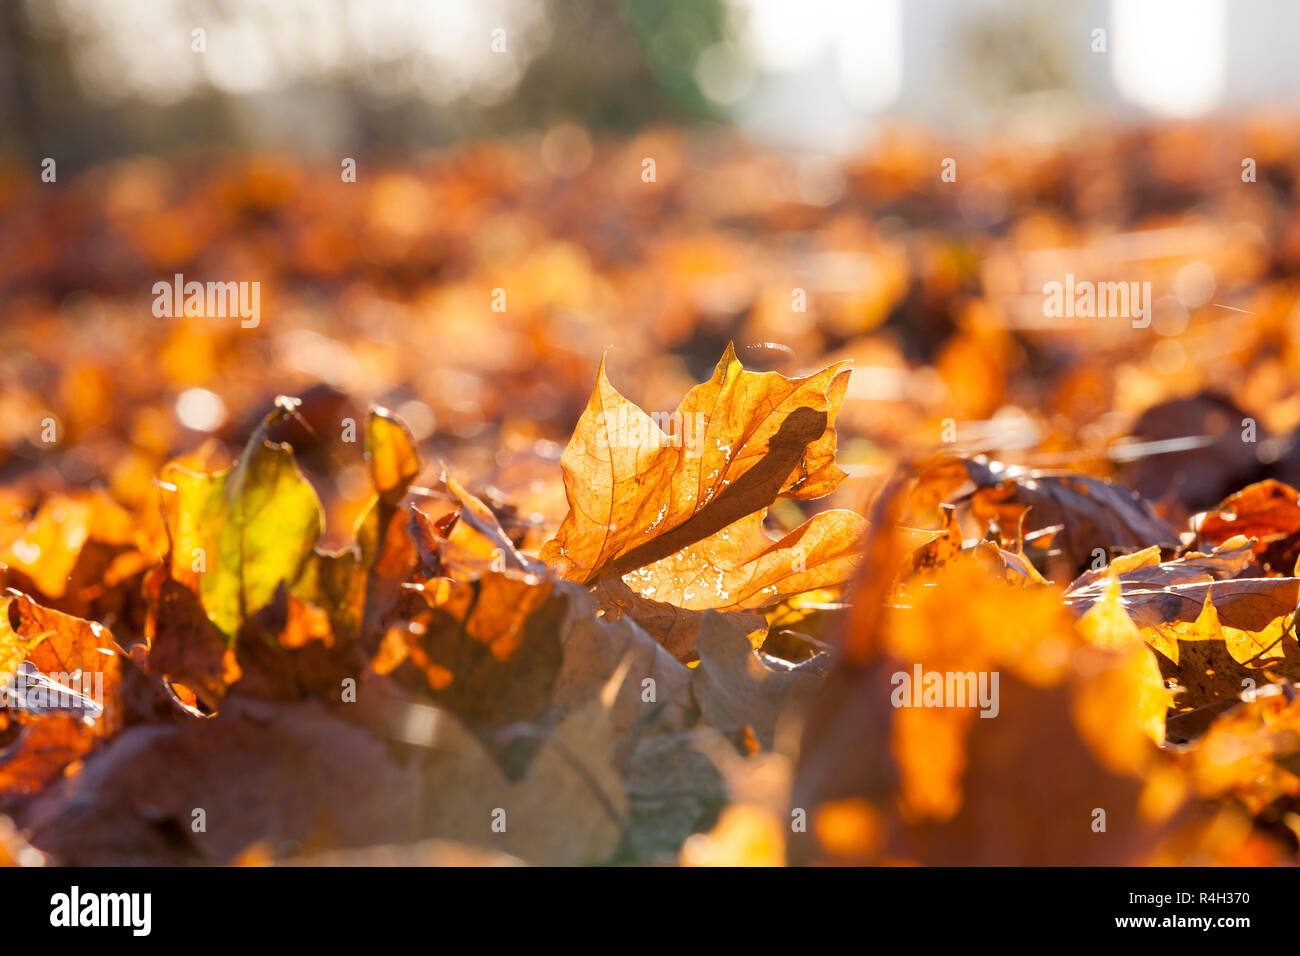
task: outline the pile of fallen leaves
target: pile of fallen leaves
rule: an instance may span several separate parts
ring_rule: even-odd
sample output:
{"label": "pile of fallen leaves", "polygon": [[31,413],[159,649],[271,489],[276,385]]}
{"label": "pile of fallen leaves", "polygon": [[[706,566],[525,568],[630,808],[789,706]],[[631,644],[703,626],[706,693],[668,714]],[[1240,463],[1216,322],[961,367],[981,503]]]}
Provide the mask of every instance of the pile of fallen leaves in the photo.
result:
{"label": "pile of fallen leaves", "polygon": [[[903,469],[877,496],[871,524],[852,510],[823,510],[778,539],[764,525],[777,500],[822,498],[845,477],[835,463],[836,421],[850,373],[835,365],[801,379],[745,370],[729,347],[710,378],[682,398],[668,431],[612,387],[603,371],[561,460],[569,513],[537,557],[519,549],[522,531],[444,471],[434,489],[411,488],[423,467],[406,425],[388,409],[372,408],[363,435],[372,494],[344,550],[322,549],[323,509],[288,445],[267,439],[273,427],[298,415],[298,400],[282,396],[232,466],[208,470],[198,455],[167,466],[155,484],[156,523],[143,527],[101,493],[50,498],[8,545],[4,673],[32,690],[8,697],[0,793],[23,833],[9,835],[11,857],[39,851],[62,863],[427,860],[782,862],[786,857],[863,862],[1085,862],[1277,860],[1294,851],[1300,828],[1300,652],[1293,630],[1299,583],[1300,495],[1273,479],[1245,487],[1179,532],[1136,495],[1104,480],[948,455]],[[897,706],[898,673],[997,673],[992,714],[970,706]],[[1039,569],[1094,565],[1062,588]],[[94,620],[111,615],[131,624],[115,634]],[[939,531],[915,529],[925,512],[939,515]],[[71,679],[82,696],[43,693]],[[91,702],[80,674],[102,675]]]}
{"label": "pile of fallen leaves", "polygon": [[[535,143],[479,145],[339,183],[336,170],[268,156],[191,167],[142,158],[97,168],[54,188],[0,163],[0,552],[6,612],[0,622],[0,842],[11,861],[83,864],[482,862],[1293,863],[1300,845],[1300,648],[1295,635],[1300,539],[1300,327],[1294,316],[1300,128],[1245,122],[1234,128],[1166,127],[1054,145],[992,144],[962,154],[959,183],[938,180],[945,145],[897,130],[856,161],[798,166],[741,146],[657,131],[550,168]],[[1067,274],[1152,281],[1151,323],[1047,319],[1041,284]],[[172,274],[263,282],[261,325],[205,315],[152,316],[147,289]],[[924,674],[997,678],[988,706],[929,706]],[[1259,182],[1240,181],[1239,155],[1258,158]],[[639,180],[644,155],[658,159],[658,183]]]}
{"label": "pile of fallen leaves", "polygon": [[[848,374],[836,366],[800,380],[744,370],[729,348],[712,377],[684,397],[675,420],[700,423],[697,436],[669,435],[601,377],[562,460],[570,512],[538,558],[520,551],[509,521],[444,473],[435,488],[410,494],[422,467],[408,428],[389,410],[372,408],[363,435],[372,495],[344,550],[321,549],[324,512],[288,445],[267,440],[271,428],[298,415],[298,400],[282,397],[231,467],[210,470],[196,456],[166,466],[155,485],[155,525],[140,528],[102,493],[51,498],[9,544],[5,675],[87,692],[83,674],[104,674],[93,703],[31,689],[7,708],[0,792],[34,847],[65,863],[204,862],[311,856],[331,849],[447,841],[540,863],[661,859],[714,823],[729,794],[716,760],[770,750],[785,703],[809,694],[825,674],[825,655],[813,642],[792,659],[761,652],[771,628],[756,608],[780,607],[851,576],[865,521],[851,511],[823,511],[777,541],[762,520],[775,500],[823,497],[844,475],[834,464],[835,420]],[[116,634],[89,619],[112,615],[125,624]],[[448,854],[440,842],[415,852]]]}
{"label": "pile of fallen leaves", "polygon": [[[791,804],[822,808],[813,840],[794,841],[800,859],[863,862],[917,861],[968,864],[1275,863],[1293,859],[1300,834],[1300,691],[1300,651],[1294,631],[1300,578],[1295,577],[1300,510],[1295,489],[1270,479],[1248,486],[1176,530],[1135,493],[1090,476],[1010,467],[986,459],[945,456],[900,477],[877,501],[868,557],[835,669],[809,713]],[[996,673],[994,699],[957,707],[943,706],[945,677]],[[941,528],[924,536],[898,520],[936,508]],[[1066,585],[1049,582],[1041,570],[1086,569]],[[917,680],[904,696],[897,693],[903,673]]]}

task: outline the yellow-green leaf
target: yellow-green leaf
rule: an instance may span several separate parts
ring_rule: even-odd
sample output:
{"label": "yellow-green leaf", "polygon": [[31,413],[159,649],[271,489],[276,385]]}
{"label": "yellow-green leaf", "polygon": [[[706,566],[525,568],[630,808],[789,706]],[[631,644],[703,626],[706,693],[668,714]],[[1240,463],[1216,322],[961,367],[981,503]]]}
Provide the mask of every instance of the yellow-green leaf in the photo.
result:
{"label": "yellow-green leaf", "polygon": [[172,577],[195,588],[208,617],[232,643],[246,619],[269,604],[281,584],[292,585],[299,576],[323,530],[323,509],[312,487],[298,470],[289,447],[265,440],[268,427],[290,411],[286,401],[262,423],[232,468],[208,474],[196,473],[174,464],[164,469],[163,480],[175,489],[167,511],[172,543]]}

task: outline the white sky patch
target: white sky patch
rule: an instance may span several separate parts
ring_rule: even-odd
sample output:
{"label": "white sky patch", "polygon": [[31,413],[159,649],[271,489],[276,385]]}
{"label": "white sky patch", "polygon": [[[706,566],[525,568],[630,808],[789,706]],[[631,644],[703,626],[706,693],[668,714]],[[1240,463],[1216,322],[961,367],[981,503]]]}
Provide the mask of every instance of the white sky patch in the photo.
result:
{"label": "white sky patch", "polygon": [[1222,0],[1112,0],[1113,77],[1120,92],[1142,106],[1159,113],[1178,116],[1196,115],[1214,107],[1222,94],[1225,68],[1226,3]]}
{"label": "white sky patch", "polygon": [[789,0],[736,0],[734,5],[741,31],[742,45],[758,69],[773,73],[790,73],[812,70],[829,55],[834,57],[843,93],[853,105],[867,110],[887,106],[900,94],[903,71],[902,13],[900,0],[804,0],[796,3]]}
{"label": "white sky patch", "polygon": [[840,84],[849,103],[860,109],[871,111],[885,108],[894,102],[901,92],[903,75],[902,11],[899,0],[877,0],[871,3],[848,0],[836,14],[841,24],[836,32],[836,46]]}

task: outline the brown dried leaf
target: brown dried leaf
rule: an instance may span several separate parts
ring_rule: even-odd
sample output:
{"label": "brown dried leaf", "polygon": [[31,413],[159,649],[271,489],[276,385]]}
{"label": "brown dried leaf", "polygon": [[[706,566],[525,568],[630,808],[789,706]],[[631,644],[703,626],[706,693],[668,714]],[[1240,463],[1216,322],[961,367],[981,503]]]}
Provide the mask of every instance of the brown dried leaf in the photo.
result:
{"label": "brown dried leaf", "polygon": [[[1098,550],[1107,555],[1138,550],[1154,545],[1173,549],[1180,545],[1176,531],[1154,513],[1149,504],[1128,490],[1092,476],[1050,473],[1008,465],[980,457],[959,460],[975,490],[962,494],[958,500],[969,505],[972,516],[983,525],[993,521],[1003,528],[1016,527],[1023,518],[1025,532],[1060,527],[1050,543],[1070,569],[1077,570],[1089,565]],[[918,479],[921,499],[939,494],[952,498],[963,486],[952,487],[956,466],[950,458],[931,467]]]}
{"label": "brown dried leaf", "polygon": [[[42,795],[25,816],[33,844],[67,865],[121,865],[145,858],[171,864],[227,864],[249,845],[266,840],[277,857],[309,851],[313,845],[347,847],[409,839],[413,832],[418,788],[415,777],[393,765],[382,742],[330,714],[318,701],[286,704],[230,697],[217,717],[171,725],[137,726],[122,733],[75,777]],[[205,830],[192,827],[196,808],[205,812]]]}
{"label": "brown dried leaf", "polygon": [[749,727],[764,747],[771,748],[778,719],[791,710],[804,706],[821,684],[825,671],[824,655],[798,664],[792,664],[754,650],[742,628],[717,612],[705,612],[697,639],[700,662],[691,675],[693,693],[706,722],[727,735]]}
{"label": "brown dried leaf", "polygon": [[[1174,561],[1152,563],[1153,554],[1129,556],[1146,559],[1133,566],[1114,561],[1111,568],[1121,585],[1120,603],[1138,626],[1151,627],[1176,621],[1193,622],[1199,617],[1212,585],[1215,611],[1223,624],[1241,631],[1261,633],[1294,610],[1300,579],[1238,577],[1251,563],[1251,548],[1247,542],[1231,540],[1208,555],[1194,552]],[[1109,582],[1106,571],[1086,572],[1065,591],[1065,605],[1076,614],[1082,614],[1104,595]]]}
{"label": "brown dried leaf", "polygon": [[632,590],[621,579],[609,578],[603,580],[592,590],[599,603],[603,618],[612,622],[626,614],[664,647],[667,651],[680,661],[687,662],[699,659],[695,644],[704,614],[723,613],[735,619],[755,647],[760,646],[768,630],[767,623],[760,615],[741,612],[716,612],[687,610],[677,606],[643,597]]}

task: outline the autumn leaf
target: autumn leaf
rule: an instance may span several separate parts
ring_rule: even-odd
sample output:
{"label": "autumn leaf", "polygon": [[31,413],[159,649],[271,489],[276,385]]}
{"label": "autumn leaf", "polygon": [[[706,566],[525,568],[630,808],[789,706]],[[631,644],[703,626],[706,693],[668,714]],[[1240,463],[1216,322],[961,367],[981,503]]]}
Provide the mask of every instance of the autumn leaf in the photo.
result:
{"label": "autumn leaf", "polygon": [[479,562],[496,570],[542,571],[542,565],[534,559],[528,558],[519,551],[501,526],[497,518],[482,500],[471,494],[452,477],[444,474],[442,480],[452,498],[459,507],[455,520],[442,543],[442,547],[453,551],[452,560]]}
{"label": "autumn leaf", "polygon": [[608,578],[601,581],[593,591],[598,601],[605,621],[615,621],[626,614],[677,659],[685,662],[697,660],[699,656],[696,645],[705,615],[721,613],[736,621],[746,634],[752,645],[760,646],[768,633],[768,625],[761,616],[748,613],[701,611],[684,609],[673,604],[650,599],[637,594],[619,578]]}
{"label": "autumn leaf", "polygon": [[270,413],[250,439],[234,468],[200,475],[175,464],[164,470],[162,479],[175,490],[167,507],[172,538],[171,571],[173,578],[194,587],[209,618],[232,644],[245,620],[269,604],[281,583],[294,583],[306,564],[323,529],[323,513],[315,492],[296,467],[290,448],[266,442],[265,435],[270,426],[291,413],[288,401]]}
{"label": "autumn leaf", "polygon": [[944,502],[940,507],[943,529],[933,535],[931,539],[916,549],[913,555],[913,569],[918,571],[937,568],[961,553],[963,545],[962,534],[957,520],[955,507]]}
{"label": "autumn leaf", "polygon": [[1086,599],[1094,597],[1107,587],[1112,579],[1117,579],[1126,592],[1150,592],[1174,586],[1224,581],[1250,575],[1253,560],[1251,545],[1244,538],[1230,538],[1208,553],[1189,551],[1174,559],[1163,561],[1159,547],[1154,546],[1131,554],[1118,556],[1105,567],[1085,572],[1072,582],[1066,592],[1068,598]]}
{"label": "autumn leaf", "polygon": [[403,422],[386,409],[376,406],[371,409],[366,431],[366,454],[372,483],[377,495],[392,503],[400,500],[422,469],[409,429]]}
{"label": "autumn leaf", "polygon": [[834,463],[834,420],[847,388],[848,372],[836,364],[803,379],[745,371],[729,346],[710,380],[691,390],[671,416],[671,433],[610,386],[602,363],[595,389],[561,461],[570,511],[541,556],[565,578],[587,584],[608,576],[624,577],[638,594],[692,609],[753,607],[775,603],[792,593],[844,580],[853,566],[863,521],[851,512],[824,512],[776,543],[762,530],[763,515],[778,496],[808,500],[830,493],[844,475]]}
{"label": "autumn leaf", "polygon": [[798,593],[837,584],[850,578],[859,564],[865,521],[853,511],[835,510],[820,513],[775,542],[764,530],[760,513],[751,514],[714,535],[647,566],[628,572],[623,578],[633,590],[650,599],[693,610],[747,610],[771,605]]}
{"label": "autumn leaf", "polygon": [[[358,846],[408,839],[414,831],[420,791],[416,777],[393,764],[382,741],[330,714],[321,702],[282,703],[233,698],[214,719],[128,728],[82,773],[42,795],[27,815],[34,844],[64,863],[76,865],[123,865],[143,855],[174,865],[226,864],[250,845],[265,839],[282,857],[303,852],[315,843],[327,846]],[[194,827],[194,808],[200,808],[221,826]],[[86,804],[98,808],[93,815],[78,810]]]}
{"label": "autumn leaf", "polygon": [[320,570],[315,589],[298,588],[299,596],[328,608],[341,603],[336,597],[341,591],[347,594],[352,617],[360,637],[367,649],[373,651],[404,597],[404,586],[416,571],[419,555],[408,526],[415,516],[401,508],[401,501],[422,468],[408,426],[384,407],[371,407],[366,429],[366,455],[374,493],[354,526],[355,555],[317,556],[313,562]]}
{"label": "autumn leaf", "polygon": [[991,541],[985,540],[979,544],[976,556],[987,561],[994,568],[1004,580],[1023,586],[1046,585],[1050,583],[1037,569],[1022,550],[1011,551]]}
{"label": "autumn leaf", "polygon": [[[598,697],[572,712],[549,734],[533,731],[538,747],[521,780],[510,781],[487,749],[454,718],[444,715],[422,769],[426,794],[424,812],[430,817],[434,834],[468,844],[501,847],[532,864],[571,865],[602,862],[613,853],[623,832],[628,808],[625,781],[613,764],[614,735],[606,705]],[[487,810],[490,825],[493,813],[504,826],[496,831],[482,821]]]}
{"label": "autumn leaf", "polygon": [[1235,536],[1208,554],[1191,552],[1176,560],[1161,562],[1156,548],[1115,559],[1109,570],[1084,573],[1066,592],[1066,605],[1082,615],[1077,625],[1093,644],[1105,647],[1124,646],[1138,636],[1157,652],[1163,677],[1178,689],[1171,707],[1170,736],[1181,741],[1199,736],[1220,713],[1257,687],[1282,677],[1300,679],[1300,649],[1289,631],[1297,584],[1295,579],[1238,576],[1252,571],[1253,548],[1245,538]]}
{"label": "autumn leaf", "polygon": [[208,708],[214,709],[225,694],[230,674],[227,666],[229,647],[226,637],[207,615],[196,593],[170,576],[167,566],[158,566],[145,579],[145,592],[148,605],[145,635],[148,646],[146,665],[150,671],[168,682],[175,680],[190,688]]}
{"label": "autumn leaf", "polygon": [[24,660],[42,675],[60,677],[64,680],[103,681],[97,692],[102,695],[102,713],[81,711],[87,727],[97,736],[111,736],[119,728],[122,716],[117,695],[121,672],[119,650],[110,632],[97,622],[84,620],[40,605],[26,595],[15,594],[0,598],[0,646],[3,650],[3,679],[7,682],[13,676],[7,669],[17,661]]}
{"label": "autumn leaf", "polygon": [[[416,550],[407,528],[412,516],[398,505],[419,470],[418,457],[406,426],[385,409],[373,408],[367,423],[366,444],[374,493],[354,526],[355,546],[334,554],[314,550],[294,568],[286,568],[269,596],[252,601],[239,629],[256,632],[257,641],[238,643],[232,653],[230,640],[202,604],[204,572],[196,592],[174,576],[176,563],[153,569],[146,578],[148,666],[152,672],[184,684],[213,710],[234,682],[245,695],[294,699],[337,687],[341,678],[355,675],[365,662],[367,636],[377,648],[387,616],[409,595],[403,588],[417,568]],[[272,508],[287,497],[291,505],[305,505],[313,492],[297,472],[292,451],[264,444],[253,454],[277,454],[277,486],[272,488],[265,507]],[[274,581],[275,567],[269,563],[255,571]],[[266,420],[272,422],[293,408],[288,399],[284,408]],[[269,525],[258,533],[272,534]]]}
{"label": "autumn leaf", "polygon": [[1059,551],[1071,571],[1087,566],[1099,554],[1110,556],[1156,545],[1170,549],[1180,546],[1176,531],[1156,515],[1150,505],[1128,490],[1089,475],[1053,473],[1011,466],[981,456],[967,459],[944,459],[930,466],[918,479],[918,488],[912,492],[913,501],[949,500],[965,505],[981,527],[995,521],[1003,529],[1022,525],[1027,532],[1057,529],[1050,540],[1053,551]]}
{"label": "autumn leaf", "polygon": [[[1201,613],[1212,587],[1216,614],[1228,626],[1244,632],[1260,634],[1294,611],[1300,578],[1240,577],[1251,564],[1251,545],[1243,540],[1230,540],[1207,555],[1194,551],[1181,558],[1161,563],[1153,550],[1113,561],[1111,571],[1121,587],[1120,602],[1133,621],[1144,628],[1177,621],[1194,622]],[[1110,575],[1106,571],[1086,572],[1065,591],[1064,602],[1076,614],[1084,614],[1109,588]]]}
{"label": "autumn leaf", "polygon": [[102,492],[92,492],[75,495],[55,495],[45,498],[29,521],[14,521],[0,531],[0,558],[11,570],[25,575],[46,599],[62,599],[71,587],[75,590],[78,584],[90,584],[88,565],[97,564],[96,570],[107,574],[109,564],[134,543],[132,515]]}
{"label": "autumn leaf", "polygon": [[[616,730],[623,734],[640,720],[656,716],[674,726],[693,708],[688,695],[688,671],[629,616],[601,614],[598,597],[585,587],[559,578],[547,566],[514,553],[494,567],[508,540],[487,507],[452,480],[449,484],[464,506],[452,526],[425,528],[445,565],[443,577],[416,585],[412,592],[420,606],[387,631],[373,663],[375,669],[427,694],[439,705],[465,719],[491,724],[560,717],[594,697],[625,662],[639,679],[621,682],[610,709]],[[655,691],[647,697],[640,682],[649,679]]]}
{"label": "autumn leaf", "polygon": [[0,765],[0,799],[23,798],[40,792],[52,782],[57,780],[66,768],[82,758],[92,750],[95,741],[76,717],[64,714],[54,714],[22,729],[21,736]]}
{"label": "autumn leaf", "polygon": [[1142,641],[1141,632],[1121,603],[1121,586],[1118,578],[1112,575],[1108,578],[1106,587],[1100,600],[1095,601],[1078,620],[1077,629],[1090,644],[1107,649],[1118,649],[1136,645]]}
{"label": "autumn leaf", "polygon": [[1198,530],[1201,539],[1212,545],[1220,545],[1238,535],[1254,539],[1254,550],[1265,567],[1278,574],[1292,575],[1300,550],[1300,494],[1288,485],[1271,479],[1250,485],[1229,496],[1209,511],[1201,521]]}
{"label": "autumn leaf", "polygon": [[1259,813],[1279,798],[1300,796],[1300,703],[1284,694],[1276,694],[1242,703],[1215,721],[1187,758],[1198,795],[1209,798],[1231,794],[1252,813]]}
{"label": "autumn leaf", "polygon": [[98,624],[40,606],[25,595],[12,592],[0,598],[0,684],[5,690],[5,713],[19,724],[17,739],[0,755],[0,797],[34,794],[55,779],[72,763],[90,752],[97,741],[113,737],[122,726],[121,665],[117,647],[108,631]]}
{"label": "autumn leaf", "polygon": [[791,664],[754,650],[744,631],[716,612],[706,612],[696,641],[700,662],[691,675],[693,693],[707,723],[723,732],[734,733],[748,726],[764,747],[771,748],[778,718],[805,705],[821,683],[826,662],[817,658],[797,664]]}
{"label": "autumn leaf", "polygon": [[[593,696],[629,657],[638,680],[623,683],[612,709],[620,733],[656,714],[688,711],[687,670],[630,618],[605,620],[598,616],[596,598],[583,587],[551,577],[488,570],[475,580],[423,591],[429,610],[414,617],[412,626],[390,633],[400,644],[386,656],[401,663],[394,677],[417,674],[435,702],[461,716],[494,724],[564,713]],[[648,678],[655,692],[647,697],[641,684]]]}
{"label": "autumn leaf", "polygon": [[[1155,627],[1145,632],[1152,647],[1161,654],[1167,675],[1179,688],[1174,704],[1177,710],[1195,714],[1214,704],[1230,704],[1242,699],[1242,694],[1267,679],[1262,672],[1249,669],[1239,660],[1241,652],[1233,653],[1232,641],[1221,624],[1211,595],[1208,591],[1200,613],[1193,622],[1175,622]],[[1194,726],[1183,721],[1178,724],[1178,734],[1183,737],[1195,735]]]}
{"label": "autumn leaf", "polygon": [[[917,861],[1010,864],[1131,861],[1154,844],[1177,797],[1161,802],[1146,795],[1142,776],[1155,771],[1168,696],[1151,652],[1138,642],[1110,651],[1088,646],[1074,630],[1054,587],[1016,588],[994,578],[976,561],[953,561],[927,587],[905,588],[887,614],[851,619],[848,624],[880,628],[872,637],[853,635],[854,644],[870,649],[862,659],[839,664],[815,699],[800,756],[792,805],[815,808],[856,797],[871,807],[872,839],[852,841],[851,862]],[[999,679],[996,719],[981,719],[977,700],[961,706],[921,707],[898,702],[899,674],[911,677],[918,666],[922,672]],[[815,832],[794,842],[795,859],[838,862],[839,841],[824,843]],[[1096,840],[1087,826],[1075,827],[1099,802],[1110,808],[1106,840]],[[1006,785],[1023,767],[1035,768],[1032,794]],[[858,591],[885,599],[870,577],[865,577]],[[1012,821],[1034,819],[1028,830]]]}

